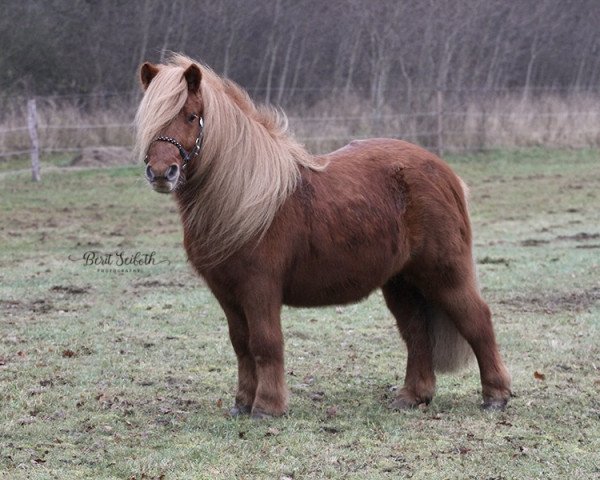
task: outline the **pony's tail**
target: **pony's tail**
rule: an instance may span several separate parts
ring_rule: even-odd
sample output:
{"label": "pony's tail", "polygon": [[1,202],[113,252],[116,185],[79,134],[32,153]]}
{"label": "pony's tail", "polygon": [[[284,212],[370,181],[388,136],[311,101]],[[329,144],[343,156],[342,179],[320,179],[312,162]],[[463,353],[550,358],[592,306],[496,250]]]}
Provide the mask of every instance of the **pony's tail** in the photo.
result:
{"label": "pony's tail", "polygon": [[428,329],[432,351],[434,368],[436,372],[446,373],[459,371],[469,365],[474,355],[471,347],[458,330],[452,321],[443,310],[428,303],[426,310]]}
{"label": "pony's tail", "polygon": [[[427,305],[427,315],[429,336],[432,348],[434,369],[438,372],[444,373],[455,372],[467,367],[472,360],[474,356],[472,349],[466,340],[459,332],[455,325],[445,312],[436,306]],[[459,176],[458,178],[462,191],[465,208],[468,216],[469,197],[470,193],[467,185]],[[476,277],[476,265],[473,261],[473,272]]]}

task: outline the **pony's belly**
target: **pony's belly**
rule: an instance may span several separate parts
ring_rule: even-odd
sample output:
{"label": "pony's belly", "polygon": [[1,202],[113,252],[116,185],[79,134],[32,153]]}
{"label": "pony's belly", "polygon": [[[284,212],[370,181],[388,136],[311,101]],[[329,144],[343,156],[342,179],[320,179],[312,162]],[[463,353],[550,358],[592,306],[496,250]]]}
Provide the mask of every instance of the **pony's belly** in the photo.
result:
{"label": "pony's belly", "polygon": [[359,301],[381,286],[400,269],[394,268],[394,262],[390,262],[386,265],[378,266],[371,265],[360,268],[355,264],[349,264],[351,268],[342,268],[338,265],[328,265],[324,263],[313,265],[306,265],[299,271],[295,272],[283,293],[283,304],[300,307],[319,306],[351,303]]}
{"label": "pony's belly", "polygon": [[334,286],[327,286],[327,294],[320,290],[316,290],[312,288],[308,288],[291,291],[284,295],[283,304],[296,307],[314,307],[330,305],[339,305],[357,302],[365,298],[380,285],[371,285],[371,288],[349,288],[340,289]]}

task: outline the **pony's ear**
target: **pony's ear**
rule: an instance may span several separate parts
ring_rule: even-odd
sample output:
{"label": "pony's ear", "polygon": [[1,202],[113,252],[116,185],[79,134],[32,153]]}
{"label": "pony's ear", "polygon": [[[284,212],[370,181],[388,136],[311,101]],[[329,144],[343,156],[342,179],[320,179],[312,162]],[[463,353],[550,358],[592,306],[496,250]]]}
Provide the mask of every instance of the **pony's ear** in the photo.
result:
{"label": "pony's ear", "polygon": [[152,80],[157,74],[159,72],[159,68],[154,65],[150,63],[146,62],[141,67],[140,73],[140,77],[143,89],[146,90]]}
{"label": "pony's ear", "polygon": [[198,93],[200,86],[202,76],[201,72],[199,68],[196,64],[192,64],[185,70],[184,75],[188,85],[188,89],[190,93]]}

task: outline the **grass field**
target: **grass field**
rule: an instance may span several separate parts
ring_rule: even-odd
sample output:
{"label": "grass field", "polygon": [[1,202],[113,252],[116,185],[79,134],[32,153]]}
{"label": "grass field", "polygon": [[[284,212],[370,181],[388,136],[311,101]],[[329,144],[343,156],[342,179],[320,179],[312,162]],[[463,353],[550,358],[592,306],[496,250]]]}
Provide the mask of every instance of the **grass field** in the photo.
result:
{"label": "grass field", "polygon": [[[385,406],[403,377],[406,354],[379,292],[360,304],[336,308],[283,310],[287,379],[292,393],[289,417],[261,422],[226,417],[235,387],[236,366],[223,315],[202,282],[192,274],[181,246],[181,230],[173,201],[146,188],[139,166],[104,169],[46,169],[41,185],[31,184],[29,172],[0,171],[0,478],[15,479],[176,479],[451,478],[498,479],[599,478],[600,466],[600,151],[547,151],[539,149],[515,153],[497,152],[467,157],[450,157],[449,161],[471,186],[476,253],[484,295],[491,305],[501,349],[512,372],[515,396],[505,413],[482,412],[478,374],[474,366],[457,376],[439,376],[437,395],[428,408],[392,413]],[[154,264],[119,266],[115,252],[153,254]],[[84,256],[90,249],[113,254],[111,266],[85,265]]]}

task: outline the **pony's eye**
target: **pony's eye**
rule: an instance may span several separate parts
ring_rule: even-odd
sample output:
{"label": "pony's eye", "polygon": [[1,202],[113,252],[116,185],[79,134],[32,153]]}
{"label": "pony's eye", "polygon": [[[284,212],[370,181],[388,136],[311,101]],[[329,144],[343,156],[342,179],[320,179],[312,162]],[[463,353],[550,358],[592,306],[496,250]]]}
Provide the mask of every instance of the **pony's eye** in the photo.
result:
{"label": "pony's eye", "polygon": [[197,117],[198,119],[198,115],[194,114],[190,114],[187,119],[189,123],[195,122],[194,121]]}

